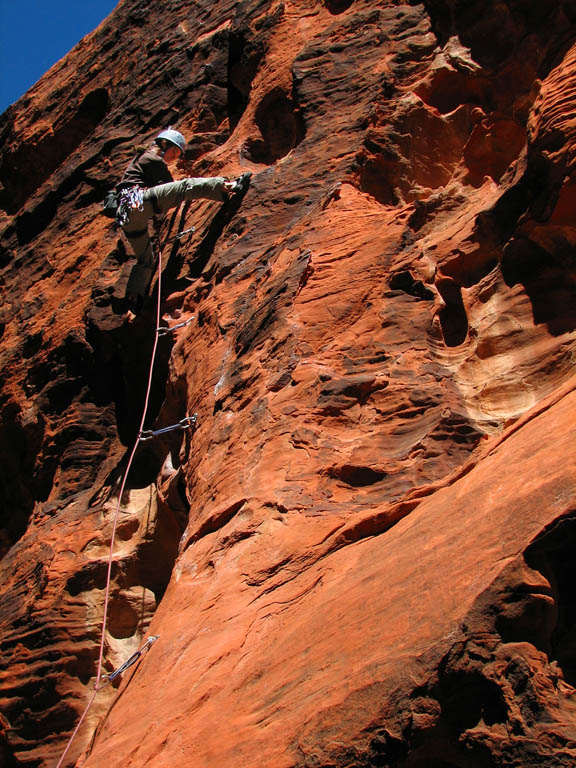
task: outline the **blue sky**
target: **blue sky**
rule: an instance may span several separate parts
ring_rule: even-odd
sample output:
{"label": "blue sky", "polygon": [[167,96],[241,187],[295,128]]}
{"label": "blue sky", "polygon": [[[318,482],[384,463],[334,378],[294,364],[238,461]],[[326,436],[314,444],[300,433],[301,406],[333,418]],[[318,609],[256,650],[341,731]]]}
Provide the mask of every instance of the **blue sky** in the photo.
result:
{"label": "blue sky", "polygon": [[98,26],[118,4],[119,0],[0,0],[0,115],[12,103],[22,96],[51,66],[73,48],[79,40]]}

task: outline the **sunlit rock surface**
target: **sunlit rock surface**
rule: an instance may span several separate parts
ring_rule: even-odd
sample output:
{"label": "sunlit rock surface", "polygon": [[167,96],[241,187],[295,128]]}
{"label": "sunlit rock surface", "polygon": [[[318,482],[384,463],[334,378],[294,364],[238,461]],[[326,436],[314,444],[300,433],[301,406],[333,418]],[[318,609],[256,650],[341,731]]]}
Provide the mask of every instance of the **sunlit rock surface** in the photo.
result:
{"label": "sunlit rock surface", "polygon": [[567,768],[576,762],[576,429],[576,1],[328,0],[213,2],[123,0],[113,14],[1,117],[0,396],[1,589],[0,758],[5,766],[55,767],[90,696],[96,674],[111,528],[124,468],[140,422],[155,328],[156,287],[137,319],[125,312],[124,289],[133,261],[113,225],[99,214],[99,202],[140,145],[170,123],[191,139],[177,175],[255,175],[241,206],[198,201],[165,218],[163,238],[194,225],[195,233],[164,248],[162,325],[193,322],[160,339],[147,428],[163,428],[197,412],[197,432],[175,432],[140,445],[120,506],[103,668],[110,674],[153,634],[159,640],[120,680],[100,690],[63,764],[73,766],[296,768],[477,768],[541,766]]}

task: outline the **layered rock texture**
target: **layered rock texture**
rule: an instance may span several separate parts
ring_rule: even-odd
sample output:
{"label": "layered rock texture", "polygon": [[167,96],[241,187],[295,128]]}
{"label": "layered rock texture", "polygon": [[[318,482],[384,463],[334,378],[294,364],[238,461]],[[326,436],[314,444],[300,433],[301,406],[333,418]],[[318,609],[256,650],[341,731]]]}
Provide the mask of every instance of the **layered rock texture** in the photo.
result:
{"label": "layered rock texture", "polygon": [[576,763],[576,376],[576,2],[572,0],[241,0],[122,0],[112,15],[5,113],[0,122],[1,287],[0,396],[1,585],[0,760],[7,767],[55,767],[91,693],[97,665],[112,522],[123,470],[138,432],[156,323],[157,282],[136,319],[124,310],[124,289],[133,260],[114,225],[100,215],[100,201],[141,145],[170,123],[191,139],[176,175],[255,175],[241,206],[191,203],[158,224],[163,238],[194,225],[196,232],[165,246],[161,294],[162,326],[192,322],[160,338],[147,427],[159,429],[197,412],[198,430],[172,432],[139,445],[120,507],[104,653],[105,672],[118,668],[152,634],[159,638],[130,670],[98,692],[63,765],[190,768],[479,768],[540,766],[568,768]]}

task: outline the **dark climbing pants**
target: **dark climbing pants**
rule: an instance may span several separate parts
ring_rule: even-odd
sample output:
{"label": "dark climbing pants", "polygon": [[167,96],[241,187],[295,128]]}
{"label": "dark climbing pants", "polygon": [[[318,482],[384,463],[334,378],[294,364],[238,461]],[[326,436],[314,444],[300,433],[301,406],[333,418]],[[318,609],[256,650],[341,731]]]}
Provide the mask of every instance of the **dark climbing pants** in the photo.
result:
{"label": "dark climbing pants", "polygon": [[189,178],[157,186],[144,190],[142,210],[132,209],[123,230],[135,254],[137,261],[130,274],[126,290],[126,296],[145,296],[155,268],[155,259],[152,245],[148,231],[148,221],[156,214],[165,212],[176,207],[182,202],[197,199],[206,199],[220,201],[225,200],[224,185],[227,180],[223,177],[213,177],[209,178]]}

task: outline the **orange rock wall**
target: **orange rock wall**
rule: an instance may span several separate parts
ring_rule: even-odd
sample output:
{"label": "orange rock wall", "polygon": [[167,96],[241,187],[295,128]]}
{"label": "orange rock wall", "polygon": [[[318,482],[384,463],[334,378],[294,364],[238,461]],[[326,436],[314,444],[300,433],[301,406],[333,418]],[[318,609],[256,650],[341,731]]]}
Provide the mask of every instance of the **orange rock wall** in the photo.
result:
{"label": "orange rock wall", "polygon": [[295,768],[467,768],[573,766],[576,756],[575,498],[576,344],[575,104],[576,1],[326,0],[214,2],[123,0],[112,15],[0,118],[0,290],[0,540],[2,597],[0,601],[0,757],[7,766],[55,767],[87,702],[96,672],[112,522],[123,471],[138,430],[155,327],[156,288],[136,319],[127,314],[123,294],[133,259],[113,225],[99,214],[99,202],[140,145],[171,123],[190,138],[178,175],[255,175],[241,206],[196,201],[159,223],[162,238],[193,225],[196,232],[163,248],[162,324],[192,323],[160,339],[147,426],[159,429],[197,412],[197,432],[176,432],[140,445],[120,506],[104,657],[107,674],[119,666],[152,634],[159,638],[137,665],[99,692],[63,764],[73,766]]}

